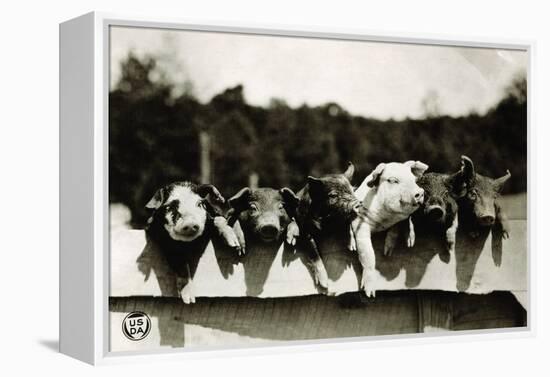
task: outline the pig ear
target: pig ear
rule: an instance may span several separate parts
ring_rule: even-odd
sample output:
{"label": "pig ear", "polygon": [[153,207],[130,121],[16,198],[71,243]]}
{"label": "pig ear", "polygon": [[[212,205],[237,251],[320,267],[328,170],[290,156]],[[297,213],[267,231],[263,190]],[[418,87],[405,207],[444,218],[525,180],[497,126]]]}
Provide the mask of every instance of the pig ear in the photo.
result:
{"label": "pig ear", "polygon": [[296,194],[290,189],[285,187],[285,188],[280,189],[279,191],[283,199],[285,208],[287,211],[291,216],[295,216],[296,209],[298,208],[299,202],[300,200]]}
{"label": "pig ear", "polygon": [[366,178],[368,187],[373,187],[378,185],[379,184],[380,176],[382,173],[385,167],[385,163],[382,163],[378,164],[374,171]]}
{"label": "pig ear", "polygon": [[447,182],[450,187],[450,192],[453,197],[457,199],[465,196],[467,192],[468,187],[466,183],[463,178],[461,171],[459,171],[451,175],[447,180]]}
{"label": "pig ear", "polygon": [[239,212],[245,209],[249,201],[251,192],[249,188],[247,186],[239,191],[239,192],[229,199],[229,203],[231,206],[235,211]]}
{"label": "pig ear", "polygon": [[414,175],[418,178],[420,178],[429,167],[428,165],[420,161],[416,161],[410,160],[411,161],[406,161],[404,164],[409,167]]}
{"label": "pig ear", "polygon": [[467,186],[471,186],[474,182],[475,178],[475,170],[473,162],[470,158],[462,154],[461,159],[461,165],[460,172],[459,172],[463,181]]}
{"label": "pig ear", "polygon": [[308,176],[307,179],[308,185],[310,189],[310,193],[312,191],[317,192],[320,187],[321,189],[322,183],[321,179],[312,176]]}
{"label": "pig ear", "polygon": [[164,187],[157,190],[154,195],[145,206],[146,208],[155,210],[162,206],[167,198],[166,197],[166,191]]}
{"label": "pig ear", "polygon": [[509,170],[507,170],[506,174],[503,176],[494,180],[493,184],[494,184],[495,191],[499,192],[501,191],[504,184],[511,176],[511,174]]}
{"label": "pig ear", "polygon": [[204,184],[197,187],[196,191],[198,195],[205,199],[208,204],[209,204],[206,208],[208,213],[214,216],[218,214],[224,213],[226,209],[225,207],[226,201],[222,194],[218,190],[214,185],[208,184]]}
{"label": "pig ear", "polygon": [[203,198],[206,198],[211,204],[220,205],[225,203],[225,199],[214,185],[208,184],[205,184],[198,186],[196,190],[197,194]]}
{"label": "pig ear", "polygon": [[355,169],[354,164],[350,161],[349,163],[348,161],[348,166],[346,170],[343,174],[347,180],[351,182],[352,180]]}

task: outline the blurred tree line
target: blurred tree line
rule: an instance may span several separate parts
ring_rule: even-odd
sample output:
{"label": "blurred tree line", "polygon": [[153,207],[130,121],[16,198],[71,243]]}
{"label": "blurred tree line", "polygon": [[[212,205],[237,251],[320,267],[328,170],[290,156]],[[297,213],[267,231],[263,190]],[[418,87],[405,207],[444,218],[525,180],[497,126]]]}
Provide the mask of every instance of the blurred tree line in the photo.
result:
{"label": "blurred tree line", "polygon": [[502,176],[508,168],[513,176],[504,190],[508,193],[527,191],[527,85],[524,77],[517,77],[506,90],[502,100],[485,114],[472,114],[461,117],[443,116],[432,110],[422,119],[389,120],[383,121],[352,115],[336,103],[328,103],[321,106],[291,108],[283,100],[273,99],[267,108],[247,105],[241,85],[226,90],[212,98],[209,103],[202,104],[193,96],[193,85],[187,81],[182,94],[174,95],[174,85],[158,68],[153,57],[138,58],[131,53],[121,66],[121,77],[109,95],[109,157],[110,203],[121,202],[131,208],[134,226],[142,226],[146,217],[145,204],[159,187],[175,180],[201,181],[200,132],[208,135],[211,147],[209,154],[210,181],[228,198],[250,182],[251,174],[257,175],[259,186],[288,187],[297,191],[303,186],[306,176],[343,171],[348,160],[354,162],[357,168],[353,184],[358,185],[379,162],[390,161],[420,160],[429,164],[431,171],[448,172],[457,170],[461,154],[465,154],[472,158],[479,173],[491,176]]}

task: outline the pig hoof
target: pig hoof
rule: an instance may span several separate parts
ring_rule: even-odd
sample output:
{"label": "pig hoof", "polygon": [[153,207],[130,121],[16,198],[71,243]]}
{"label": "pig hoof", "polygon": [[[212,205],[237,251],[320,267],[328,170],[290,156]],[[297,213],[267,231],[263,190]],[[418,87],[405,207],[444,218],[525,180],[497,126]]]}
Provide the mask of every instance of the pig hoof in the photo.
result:
{"label": "pig hoof", "polygon": [[287,234],[286,243],[291,246],[295,246],[296,242],[296,238],[292,236],[288,236]]}
{"label": "pig hoof", "polygon": [[502,238],[504,239],[508,239],[509,237],[509,232],[507,230],[503,230],[502,233]]}
{"label": "pig hoof", "polygon": [[326,273],[327,272],[317,271],[315,275],[316,284],[322,288],[325,292],[328,292],[328,285],[329,287],[328,281],[328,277]]}
{"label": "pig hoof", "polygon": [[348,246],[348,250],[353,252],[357,251],[357,246],[356,242],[354,238],[351,238],[349,243]]}
{"label": "pig hoof", "polygon": [[362,280],[361,283],[361,287],[365,293],[367,297],[371,297],[374,298],[376,294],[375,283],[373,278],[367,275],[363,274]]}
{"label": "pig hoof", "polygon": [[371,298],[375,298],[376,294],[376,291],[374,289],[364,288],[364,290],[366,297]]}
{"label": "pig hoof", "polygon": [[286,237],[286,241],[289,245],[293,246],[296,244],[296,240],[299,235],[299,228],[297,224],[293,222],[292,222],[287,226]]}
{"label": "pig hoof", "polygon": [[326,276],[320,276],[318,280],[318,284],[324,289],[328,291],[329,284],[328,283],[328,277]]}
{"label": "pig hoof", "polygon": [[182,290],[180,293],[182,299],[185,304],[188,304],[195,303],[196,300],[193,291],[194,290],[192,284],[187,284]]}
{"label": "pig hoof", "polygon": [[454,253],[455,251],[455,243],[453,242],[448,242],[446,246],[446,252],[450,254],[450,253]]}
{"label": "pig hoof", "polygon": [[394,247],[391,245],[386,244],[384,247],[384,255],[387,256],[391,256],[393,252]]}

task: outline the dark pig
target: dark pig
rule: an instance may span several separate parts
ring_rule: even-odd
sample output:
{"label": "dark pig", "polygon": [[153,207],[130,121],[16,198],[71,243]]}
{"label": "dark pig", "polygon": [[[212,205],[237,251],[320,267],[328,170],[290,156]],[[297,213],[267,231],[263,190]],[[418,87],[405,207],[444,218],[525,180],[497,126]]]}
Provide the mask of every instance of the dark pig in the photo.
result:
{"label": "dark pig", "polygon": [[464,177],[466,193],[462,199],[458,202],[459,208],[459,218],[460,226],[470,230],[470,234],[476,234],[476,229],[490,227],[501,232],[503,238],[509,238],[509,226],[507,218],[498,201],[498,198],[505,182],[512,176],[508,169],[504,176],[494,179],[476,173],[472,160],[465,156],[462,156],[462,170]]}
{"label": "dark pig", "polygon": [[[351,222],[356,216],[361,204],[355,196],[350,182],[354,172],[354,165],[350,162],[347,170],[342,174],[332,174],[317,178],[309,176],[305,187],[298,192],[299,204],[296,213],[296,219],[297,229],[292,223],[288,228],[287,241],[294,244],[294,237],[298,237],[313,265],[314,274],[317,284],[328,290],[328,277],[326,269],[321,259],[318,248],[319,237],[325,233],[337,229],[343,229],[352,237],[350,227]],[[291,234],[299,228],[299,234]]]}
{"label": "dark pig", "polygon": [[246,240],[250,239],[266,243],[273,243],[278,242],[286,231],[287,227],[294,217],[298,203],[298,198],[294,192],[288,188],[283,188],[279,190],[271,188],[260,188],[256,189],[244,188],[228,200],[231,207],[228,216],[231,226],[237,219],[240,229],[236,226],[238,239],[244,251],[246,244]]}
{"label": "dark pig", "polygon": [[418,179],[417,183],[424,191],[424,201],[421,207],[415,212],[411,216],[414,227],[409,230],[413,232],[427,233],[444,236],[445,238],[447,252],[454,252],[456,241],[456,234],[458,226],[458,206],[457,201],[466,194],[466,184],[462,167],[458,172],[451,174],[433,173],[435,172],[426,173]]}

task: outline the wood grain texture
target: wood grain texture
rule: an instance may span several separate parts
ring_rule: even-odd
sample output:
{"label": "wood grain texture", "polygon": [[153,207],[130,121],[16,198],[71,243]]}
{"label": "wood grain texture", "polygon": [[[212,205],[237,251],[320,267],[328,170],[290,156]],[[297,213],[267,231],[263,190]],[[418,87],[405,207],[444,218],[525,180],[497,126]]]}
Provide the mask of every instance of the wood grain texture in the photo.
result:
{"label": "wood grain texture", "polygon": [[[496,292],[486,295],[408,290],[410,291],[381,292],[375,300],[368,300],[358,293],[347,293],[335,298],[320,295],[296,297],[262,299],[246,297],[236,298],[199,298],[196,304],[186,305],[176,298],[162,298],[140,297],[110,299],[111,351],[149,350],[177,347],[184,347],[198,349],[208,347],[230,347],[277,344],[281,342],[330,339],[352,340],[361,337],[378,335],[411,334],[423,332],[514,327],[525,326],[525,311],[509,292]],[[152,319],[152,331],[146,338],[138,342],[127,340],[119,329],[125,315],[134,310],[144,311]]]}
{"label": "wood grain texture", "polygon": [[[396,250],[391,258],[381,255],[384,234],[376,234],[373,240],[377,256],[377,290],[390,291],[409,289],[438,290],[455,292],[484,293],[495,291],[527,292],[527,259],[526,220],[513,220],[511,224],[511,239],[493,243],[491,233],[474,236],[467,234],[458,234],[455,254],[445,253],[442,240],[418,238],[415,248],[407,249],[404,245]],[[231,251],[210,242],[202,252],[194,277],[196,297],[281,297],[304,296],[320,293],[315,285],[305,256],[298,249],[295,253],[282,245],[278,246],[249,248],[244,258],[239,258]],[[118,230],[111,233],[111,268],[110,295],[114,297],[143,296],[178,297],[181,284],[166,263],[161,251],[147,240],[142,230]],[[360,268],[355,254],[346,249],[347,240],[325,239],[320,244],[321,253],[329,274],[331,290],[338,294],[357,291],[359,287]]]}

